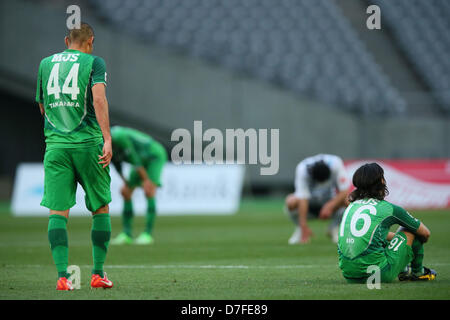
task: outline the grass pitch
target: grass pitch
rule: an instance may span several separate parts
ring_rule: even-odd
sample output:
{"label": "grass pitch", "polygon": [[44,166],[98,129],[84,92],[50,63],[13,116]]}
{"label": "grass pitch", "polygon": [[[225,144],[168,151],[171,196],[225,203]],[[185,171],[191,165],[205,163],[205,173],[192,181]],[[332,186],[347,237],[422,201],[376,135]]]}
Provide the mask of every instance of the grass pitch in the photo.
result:
{"label": "grass pitch", "polygon": [[[109,290],[91,290],[89,286],[92,261],[90,236],[91,220],[90,215],[69,218],[68,228],[69,238],[69,264],[81,266],[81,289],[70,292],[56,292],[56,269],[53,263],[47,237],[47,218],[13,218],[6,203],[0,206],[0,299],[126,299],[177,300],[218,299],[222,300],[275,299],[291,300],[304,299],[442,299],[449,300],[450,294],[450,211],[431,211],[411,212],[431,229],[432,235],[425,247],[424,265],[437,269],[437,281],[382,284],[380,290],[369,290],[366,285],[346,284],[338,267],[336,246],[324,235],[329,221],[311,221],[310,225],[315,235],[310,244],[293,246],[288,245],[287,241],[293,231],[293,225],[282,211],[282,200],[244,200],[238,213],[231,216],[196,216],[158,217],[154,231],[155,243],[150,246],[110,246],[105,268],[115,287]],[[113,237],[119,232],[121,221],[119,217],[112,217]],[[136,217],[135,222],[135,233],[141,232],[144,225],[144,217]]]}

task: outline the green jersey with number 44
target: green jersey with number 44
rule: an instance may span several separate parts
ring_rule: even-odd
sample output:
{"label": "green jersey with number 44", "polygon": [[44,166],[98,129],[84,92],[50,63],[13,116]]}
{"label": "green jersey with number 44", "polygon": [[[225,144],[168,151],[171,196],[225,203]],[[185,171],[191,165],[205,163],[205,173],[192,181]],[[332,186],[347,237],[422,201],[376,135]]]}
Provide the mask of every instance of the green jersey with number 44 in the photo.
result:
{"label": "green jersey with number 44", "polygon": [[[352,202],[346,209],[340,225],[338,243],[339,265],[343,272],[344,277],[351,278],[357,278],[367,276],[367,267],[371,265],[377,265],[382,269],[387,263],[385,252],[385,248],[389,243],[386,239],[391,226],[395,224],[401,225],[413,232],[417,230],[420,225],[420,221],[412,216],[404,209],[388,202],[374,199],[363,199]],[[399,246],[401,242],[397,243],[390,242],[389,246]],[[397,248],[389,248],[395,250]]]}
{"label": "green jersey with number 44", "polygon": [[82,147],[102,143],[102,133],[96,118],[91,88],[95,83],[102,83],[106,85],[106,70],[104,60],[98,57],[75,50],[68,49],[60,53],[57,53],[42,60],[39,67],[36,97],[36,101],[43,104],[45,112],[45,122],[44,131],[46,139],[47,149]]}

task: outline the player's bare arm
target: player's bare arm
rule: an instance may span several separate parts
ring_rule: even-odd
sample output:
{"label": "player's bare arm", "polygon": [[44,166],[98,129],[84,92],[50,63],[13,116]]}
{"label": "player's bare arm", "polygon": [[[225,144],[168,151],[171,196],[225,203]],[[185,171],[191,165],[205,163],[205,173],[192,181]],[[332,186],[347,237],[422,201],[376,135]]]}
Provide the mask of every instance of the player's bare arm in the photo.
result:
{"label": "player's bare arm", "polygon": [[42,103],[39,103],[39,107],[41,115],[44,116],[45,115],[45,111],[44,107]]}
{"label": "player's bare arm", "polygon": [[431,234],[430,230],[422,223],[421,223],[419,227],[415,233],[421,241],[423,243],[427,242]]}
{"label": "player's bare arm", "polygon": [[335,210],[336,210],[340,207],[345,205],[348,194],[348,190],[343,190],[345,191],[340,191],[334,198],[325,203],[321,209],[319,214],[319,218],[324,219],[331,217],[331,216]]}
{"label": "player's bare arm", "polygon": [[300,241],[302,243],[306,243],[310,240],[309,239],[313,234],[309,227],[307,223],[307,218],[309,203],[307,199],[298,199],[298,207],[297,207],[299,215],[299,224],[302,231],[302,235]]}
{"label": "player's bare arm", "polygon": [[142,180],[142,186],[147,197],[153,197],[156,191],[156,186],[149,178],[147,172],[146,173],[145,167],[142,166],[138,168],[137,171],[139,175]]}
{"label": "player's bare arm", "polygon": [[109,118],[108,105],[105,89],[105,85],[101,83],[96,83],[92,88],[93,99],[93,103],[97,120],[99,124],[104,138],[103,155],[99,157],[99,163],[103,164],[103,168],[109,165],[112,158],[112,142],[110,132]]}

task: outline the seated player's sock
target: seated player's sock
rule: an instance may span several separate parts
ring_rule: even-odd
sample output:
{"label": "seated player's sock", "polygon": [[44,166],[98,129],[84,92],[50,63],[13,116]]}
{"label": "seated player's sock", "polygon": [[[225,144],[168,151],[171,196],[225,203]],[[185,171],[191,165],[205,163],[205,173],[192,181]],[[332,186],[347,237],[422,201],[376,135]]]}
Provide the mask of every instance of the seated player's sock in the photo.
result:
{"label": "seated player's sock", "polygon": [[123,215],[122,213],[123,232],[126,234],[130,237],[132,237],[132,230],[133,210],[133,205],[131,200],[125,200],[124,202]]}
{"label": "seated player's sock", "polygon": [[156,216],[156,207],[155,198],[148,198],[147,201],[147,208],[146,221],[146,225],[145,232],[151,235],[152,233],[153,228]]}
{"label": "seated player's sock", "polygon": [[110,215],[107,213],[93,215],[93,222],[92,227],[91,236],[93,247],[93,261],[94,265],[92,273],[100,275],[100,277],[104,278],[103,267],[106,258],[108,247],[111,235],[111,228]]}
{"label": "seated player's sock", "polygon": [[416,275],[421,275],[424,273],[424,269],[422,263],[423,263],[424,253],[424,249],[423,244],[419,239],[415,238],[412,244],[412,248],[414,256],[413,260],[411,262],[411,266],[412,272]]}
{"label": "seated player's sock", "polygon": [[53,258],[55,264],[58,272],[58,278],[64,277],[68,278],[69,274],[67,273],[68,261],[68,246],[67,223],[67,218],[63,216],[55,214],[51,214],[49,217],[48,230],[48,238],[49,240]]}

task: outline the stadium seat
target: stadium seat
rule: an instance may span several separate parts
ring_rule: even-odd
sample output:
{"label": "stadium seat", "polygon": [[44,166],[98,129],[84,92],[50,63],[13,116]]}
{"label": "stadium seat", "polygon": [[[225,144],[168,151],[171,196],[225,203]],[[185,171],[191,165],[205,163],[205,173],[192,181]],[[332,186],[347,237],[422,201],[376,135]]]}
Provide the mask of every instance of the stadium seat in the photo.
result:
{"label": "stadium seat", "polygon": [[271,82],[317,100],[332,107],[368,114],[401,114],[406,112],[406,104],[360,40],[338,7],[332,1],[320,0],[282,0],[278,1],[264,0],[192,0],[188,1],[176,0],[134,0],[125,2],[90,0],[97,10],[99,14],[111,22],[158,45],[172,48],[193,56],[210,61],[239,72]]}

